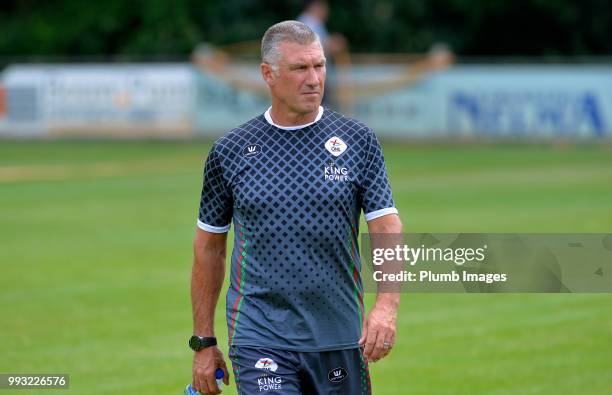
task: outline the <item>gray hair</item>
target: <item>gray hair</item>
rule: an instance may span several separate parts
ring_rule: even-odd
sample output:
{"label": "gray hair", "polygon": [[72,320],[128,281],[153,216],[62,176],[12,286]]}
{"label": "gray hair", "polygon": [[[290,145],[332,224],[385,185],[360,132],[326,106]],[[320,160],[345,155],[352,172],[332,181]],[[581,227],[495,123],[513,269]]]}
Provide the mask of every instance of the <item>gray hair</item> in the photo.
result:
{"label": "gray hair", "polygon": [[267,29],[262,39],[261,52],[262,62],[269,65],[276,74],[278,71],[278,65],[281,55],[278,47],[281,42],[291,42],[304,45],[310,44],[316,41],[320,43],[319,37],[312,29],[305,24],[301,22],[293,20],[288,20],[276,24]]}

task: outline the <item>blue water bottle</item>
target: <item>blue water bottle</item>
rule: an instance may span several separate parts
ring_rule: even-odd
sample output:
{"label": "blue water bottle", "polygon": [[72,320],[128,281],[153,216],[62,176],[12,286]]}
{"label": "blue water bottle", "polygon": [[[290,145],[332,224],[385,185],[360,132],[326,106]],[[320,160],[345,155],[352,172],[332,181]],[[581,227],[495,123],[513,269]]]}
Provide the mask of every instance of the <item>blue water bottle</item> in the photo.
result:
{"label": "blue water bottle", "polygon": [[[224,372],[221,368],[217,368],[215,372],[215,376],[217,385],[220,390],[223,383]],[[196,391],[193,388],[191,384],[189,384],[185,387],[184,394],[185,395],[200,395],[200,392]]]}

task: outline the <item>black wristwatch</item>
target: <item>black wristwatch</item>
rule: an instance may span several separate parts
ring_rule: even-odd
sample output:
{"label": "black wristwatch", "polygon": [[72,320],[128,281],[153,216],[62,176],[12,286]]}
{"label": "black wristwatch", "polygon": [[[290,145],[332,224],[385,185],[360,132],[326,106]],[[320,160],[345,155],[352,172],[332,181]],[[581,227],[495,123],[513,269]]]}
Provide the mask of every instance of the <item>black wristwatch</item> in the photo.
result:
{"label": "black wristwatch", "polygon": [[190,338],[189,342],[189,346],[192,350],[197,351],[199,351],[205,348],[217,345],[217,341],[215,337],[203,337],[194,335]]}

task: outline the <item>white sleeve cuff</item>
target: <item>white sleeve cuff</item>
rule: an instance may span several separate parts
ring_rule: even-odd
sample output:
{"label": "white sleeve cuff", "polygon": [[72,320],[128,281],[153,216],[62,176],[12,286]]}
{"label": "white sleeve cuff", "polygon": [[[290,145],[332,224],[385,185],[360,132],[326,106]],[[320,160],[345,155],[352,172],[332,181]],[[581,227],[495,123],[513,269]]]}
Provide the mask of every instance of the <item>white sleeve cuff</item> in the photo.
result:
{"label": "white sleeve cuff", "polygon": [[385,208],[381,209],[368,213],[365,214],[365,220],[368,221],[390,214],[398,214],[398,210],[394,207],[388,207],[390,208]]}
{"label": "white sleeve cuff", "polygon": [[221,226],[221,227],[209,225],[203,222],[198,219],[197,224],[198,228],[199,228],[208,232],[215,233],[224,233],[228,232],[230,228],[230,223],[225,226]]}

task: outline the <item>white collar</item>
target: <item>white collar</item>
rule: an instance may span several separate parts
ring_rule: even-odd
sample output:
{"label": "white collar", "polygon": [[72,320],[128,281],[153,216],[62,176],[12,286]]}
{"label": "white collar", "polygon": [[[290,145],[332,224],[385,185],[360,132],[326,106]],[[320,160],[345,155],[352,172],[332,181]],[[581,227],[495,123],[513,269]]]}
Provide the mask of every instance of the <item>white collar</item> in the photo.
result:
{"label": "white collar", "polygon": [[319,106],[318,113],[314,121],[311,122],[306,124],[291,126],[283,126],[275,124],[270,115],[271,107],[268,108],[264,114],[264,116],[267,122],[272,125],[280,129],[285,130],[297,130],[311,125],[315,123],[320,120],[323,114],[324,110],[323,106]]}

